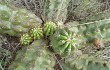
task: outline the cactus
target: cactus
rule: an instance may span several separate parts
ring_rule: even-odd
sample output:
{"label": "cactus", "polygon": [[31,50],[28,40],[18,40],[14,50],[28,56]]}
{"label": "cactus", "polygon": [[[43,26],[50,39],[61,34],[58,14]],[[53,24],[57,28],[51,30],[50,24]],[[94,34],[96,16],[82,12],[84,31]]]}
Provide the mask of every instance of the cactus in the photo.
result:
{"label": "cactus", "polygon": [[[84,23],[82,24],[75,22],[71,22],[66,24],[66,26],[70,31],[75,33],[77,36],[79,40],[79,44],[77,45],[80,45],[76,48],[81,49],[82,47],[89,46],[93,46],[93,40],[96,38],[100,39],[102,42],[102,43],[106,41],[110,41],[109,37],[110,38],[109,32],[110,34],[109,30],[110,26],[109,28],[110,20],[110,19],[106,19],[102,20],[93,22]],[[55,35],[54,34],[52,39],[54,39],[50,41],[53,42],[52,44],[56,45],[59,43],[55,43],[57,41],[54,42],[55,39],[56,41],[56,37],[53,37],[59,33],[56,32]],[[54,46],[53,48],[55,48]]]}
{"label": "cactus", "polygon": [[25,47],[17,53],[17,55],[14,62],[13,61],[12,65],[10,65],[9,69],[12,70],[54,70],[53,67],[55,63],[55,62],[54,58],[53,58],[51,53],[47,50],[46,51],[46,46],[44,41],[42,40],[37,40],[35,41],[30,45],[26,47]]}
{"label": "cactus", "polygon": [[77,49],[78,40],[77,39],[74,33],[69,30],[69,29],[65,27],[65,28],[62,29],[58,28],[56,32],[51,38],[51,43],[56,53],[60,54],[64,56],[65,55],[70,55],[70,53]]}
{"label": "cactus", "polygon": [[[68,59],[68,57],[65,62],[67,64],[65,65],[69,67],[67,68],[71,68],[69,70],[73,69],[74,70],[110,70],[110,64],[107,62],[103,60],[102,60],[99,58],[92,56],[88,56],[87,54],[83,54],[79,56],[80,57],[74,58],[72,57]],[[65,69],[63,70],[66,70],[66,66]]]}
{"label": "cactus", "polygon": [[[28,47],[23,47],[23,48],[18,54],[15,60],[10,67],[10,70],[48,70],[53,70],[54,63],[54,59],[51,56],[53,55],[47,51],[45,47],[44,41],[39,40],[35,41],[37,39],[41,39],[43,36],[43,32],[47,39],[49,36],[50,38],[46,40],[50,40],[49,42],[51,41],[51,45],[50,43],[48,43],[48,46],[52,45],[53,49],[54,49],[55,53],[62,55],[60,56],[65,56],[70,55],[81,46],[87,46],[84,44],[88,42],[86,41],[92,42],[94,38],[100,38],[104,40],[110,38],[109,32],[110,33],[109,25],[110,19],[107,19],[101,20],[100,19],[105,17],[97,18],[101,21],[90,22],[86,23],[82,23],[82,22],[86,22],[85,20],[81,19],[80,18],[81,22],[80,23],[74,26],[69,27],[68,24],[66,28],[62,23],[61,27],[60,24],[56,24],[59,26],[58,28],[54,22],[60,22],[65,23],[69,16],[66,14],[68,14],[67,11],[68,3],[71,1],[73,1],[74,2],[74,6],[79,5],[76,9],[72,8],[75,11],[71,10],[75,13],[75,17],[71,17],[74,18],[78,18],[79,16],[82,18],[86,17],[89,14],[96,14],[95,17],[97,17],[97,12],[99,12],[98,8],[99,9],[101,5],[98,2],[97,4],[95,3],[96,1],[89,4],[91,1],[86,0],[85,2],[78,0],[79,1],[74,0],[57,0],[59,1],[53,0],[48,0],[43,2],[48,5],[44,5],[43,7],[45,8],[42,12],[46,15],[41,18],[45,17],[47,19],[43,19],[44,21],[46,20],[47,21],[42,28],[38,27],[33,28],[33,26],[40,26],[42,25],[38,24],[37,25],[36,16],[29,12],[23,9],[13,10],[13,8],[10,8],[6,6],[0,6],[1,7],[5,7],[4,8],[4,9],[1,8],[0,9],[0,16],[4,16],[2,17],[0,17],[1,22],[0,23],[0,33],[3,33],[16,36],[22,33],[28,32],[30,28],[32,28],[29,35],[27,34],[23,34],[20,39],[21,44],[26,45],[24,46],[28,45]],[[64,70],[72,70],[70,69],[79,70],[110,70],[109,64],[106,61],[106,63],[102,60],[97,61],[97,58],[93,56],[94,57],[90,57],[85,55],[81,55],[79,58],[74,60],[74,62],[68,59],[66,59],[66,64],[69,64],[66,66],[70,66]],[[91,19],[96,20],[94,17],[88,16]],[[30,45],[29,45],[32,41],[33,38],[34,40],[34,42]],[[91,5],[95,5],[95,7],[91,7]],[[76,4],[75,2],[79,2],[81,3]],[[86,19],[88,20],[87,21],[92,21],[90,20]],[[81,43],[79,42],[81,39]],[[106,17],[109,17],[109,13],[108,16]],[[5,8],[9,8],[7,9],[5,9]],[[93,10],[96,9],[95,11]],[[91,45],[90,43],[89,46]]]}
{"label": "cactus", "polygon": [[56,28],[56,24],[55,23],[50,21],[51,22],[46,22],[44,25],[44,32],[46,36],[50,36],[51,35],[55,32]]}
{"label": "cactus", "polygon": [[75,22],[69,22],[65,25],[69,28],[69,30],[77,34],[78,37],[80,41],[80,43],[79,47],[84,47],[88,45],[93,45],[90,43],[93,43],[93,40],[96,38],[98,38],[103,41],[110,41],[109,37],[110,38],[109,32],[110,33],[109,29],[110,31],[110,26],[109,28],[110,24],[110,19],[105,19],[103,20],[97,21],[85,23],[82,24],[74,21]]}
{"label": "cactus", "polygon": [[[88,39],[92,38],[90,39],[92,39],[96,37],[97,38],[103,39],[107,39],[110,38],[109,33],[110,19],[106,19],[98,21],[87,23],[84,24],[86,25],[83,25],[81,29],[81,26],[79,26],[79,30],[82,30],[80,29],[84,30],[82,32],[85,38],[86,37]],[[84,27],[86,28],[84,29],[82,29]]]}
{"label": "cactus", "polygon": [[[60,21],[65,22],[67,14],[67,10],[68,4],[70,1],[71,0],[66,1],[68,0],[57,0],[59,1],[54,0],[50,0],[49,8],[49,12],[47,16],[48,20],[52,20],[56,22]],[[45,11],[44,10],[44,12],[45,12]],[[63,13],[62,14],[62,12],[63,12]]]}
{"label": "cactus", "polygon": [[30,28],[36,26],[41,24],[39,23],[42,23],[41,19],[40,19],[30,12],[24,9],[17,9],[17,10],[14,8],[9,7],[6,5],[0,4],[0,33],[4,34],[8,34],[14,36],[20,36],[21,32],[22,33],[28,32]]}
{"label": "cactus", "polygon": [[29,45],[32,41],[32,40],[31,36],[27,33],[26,33],[22,35],[20,39],[20,43],[23,45]]}
{"label": "cactus", "polygon": [[42,28],[38,27],[35,27],[31,29],[30,32],[31,37],[35,40],[37,39],[41,39],[43,36],[43,32]]}

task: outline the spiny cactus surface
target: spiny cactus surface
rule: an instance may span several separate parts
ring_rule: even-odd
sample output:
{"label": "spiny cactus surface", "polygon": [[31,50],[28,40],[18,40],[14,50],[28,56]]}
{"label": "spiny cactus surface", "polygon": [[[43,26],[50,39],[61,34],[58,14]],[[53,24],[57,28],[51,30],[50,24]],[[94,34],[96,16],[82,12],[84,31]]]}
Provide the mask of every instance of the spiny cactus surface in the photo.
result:
{"label": "spiny cactus surface", "polygon": [[11,8],[6,5],[2,4],[0,4],[0,33],[4,34],[8,34],[14,36],[18,36],[22,33],[24,33],[30,30],[28,29],[34,26],[41,25],[38,23],[42,23],[41,19],[40,19],[30,12],[24,9],[19,9]]}
{"label": "spiny cactus surface", "polygon": [[55,61],[51,53],[47,50],[46,51],[46,46],[43,40],[37,40],[35,41],[30,45],[28,47],[24,47],[23,49],[18,52],[14,62],[10,65],[9,69],[10,67],[10,70],[54,70],[53,67],[55,63]]}
{"label": "spiny cactus surface", "polygon": [[82,35],[89,40],[93,40],[95,38],[105,39],[109,39],[110,37],[109,35],[110,31],[109,33],[110,29],[110,19],[106,19],[102,20],[93,22],[85,23],[83,26],[83,24],[79,26],[79,30],[81,30],[79,33],[79,34],[82,33],[81,35]]}
{"label": "spiny cactus surface", "polygon": [[[70,57],[72,58],[66,59],[66,61],[67,67],[71,69],[68,70],[74,69],[72,70],[110,70],[110,63],[107,62],[102,60],[99,58],[92,56],[90,56],[83,54],[81,55],[79,56],[81,57],[74,58]],[[66,70],[66,66],[65,69]]]}
{"label": "spiny cactus surface", "polygon": [[56,24],[54,22],[48,21],[50,22],[46,22],[44,25],[44,32],[46,36],[50,36],[51,35],[55,32],[56,28]]}
{"label": "spiny cactus surface", "polygon": [[77,49],[77,46],[78,42],[77,44],[78,41],[74,33],[72,32],[67,28],[59,29],[61,28],[57,29],[56,33],[52,36],[51,41],[51,43],[56,53],[63,55],[67,55],[68,53],[68,55],[72,52]]}
{"label": "spiny cactus surface", "polygon": [[[44,41],[39,40],[35,41],[36,39],[40,39],[43,37],[43,33],[46,37],[46,38],[50,37],[49,39],[51,42],[52,43],[47,46],[52,46],[56,54],[57,53],[63,55],[69,55],[77,49],[78,48],[77,44],[78,45],[82,47],[83,42],[85,47],[86,46],[85,43],[90,42],[95,38],[107,39],[110,38],[110,28],[109,30],[110,19],[108,19],[103,20],[94,22],[86,23],[81,23],[83,22],[99,20],[105,18],[105,14],[107,19],[108,17],[109,17],[109,12],[107,13],[102,13],[100,18],[96,18],[100,16],[96,13],[98,12],[99,13],[102,6],[102,4],[94,0],[44,0],[34,0],[30,1],[26,0],[19,0],[29,8],[28,4],[31,4],[28,2],[32,2],[36,1],[34,4],[39,4],[39,5],[40,6],[35,5],[35,8],[39,7],[41,10],[41,5],[44,4],[43,7],[46,8],[41,11],[46,14],[41,18],[46,17],[48,18],[42,20],[47,21],[47,20],[57,22],[63,21],[63,23],[67,21],[69,18],[73,18],[73,20],[79,20],[82,22],[75,26],[76,27],[69,25],[71,26],[70,29],[68,25],[67,24],[67,28],[63,27],[56,30],[56,24],[52,22],[46,22],[44,25],[43,30],[45,31],[42,31],[42,28],[36,27],[38,28],[33,28],[33,26],[37,26],[36,16],[29,12],[23,9],[14,10],[13,8],[9,8],[8,6],[0,6],[0,33],[3,33],[11,35],[17,36],[22,33],[28,32],[30,28],[32,28],[29,35],[27,34],[23,34],[23,36],[21,36],[21,44],[28,45],[28,46],[29,47],[24,47],[18,54],[15,60],[11,66],[10,65],[10,70],[53,70],[54,62],[55,61],[53,58],[52,54],[50,53],[46,50]],[[106,62],[104,62],[101,60],[98,61],[95,57],[90,57],[85,55],[81,55],[78,59],[72,60],[66,59],[66,64],[69,64],[66,66],[70,66],[70,68],[64,70],[67,70],[110,70],[110,65]],[[69,17],[68,14],[70,14],[69,11],[71,12],[72,10],[72,17]],[[30,5],[30,10],[33,6],[33,4]],[[81,44],[80,45],[78,40],[81,40]],[[72,3],[72,7],[67,6],[70,4],[71,5]],[[88,19],[85,20],[85,17],[88,17]],[[31,42],[34,42],[31,45],[29,45]],[[96,14],[92,16],[90,16],[92,14]],[[42,4],[40,4],[37,2],[38,1]],[[32,39],[33,37],[34,41],[32,41]],[[80,18],[84,18],[84,20],[82,19]],[[81,37],[77,39],[77,37]],[[37,11],[38,9],[34,10]],[[54,33],[55,31],[55,35]]]}
{"label": "spiny cactus surface", "polygon": [[29,45],[32,41],[32,40],[31,36],[27,33],[26,33],[22,35],[20,39],[20,43],[23,45]]}
{"label": "spiny cactus surface", "polygon": [[43,31],[41,27],[35,27],[31,29],[30,32],[31,37],[35,40],[37,39],[41,39],[43,36]]}

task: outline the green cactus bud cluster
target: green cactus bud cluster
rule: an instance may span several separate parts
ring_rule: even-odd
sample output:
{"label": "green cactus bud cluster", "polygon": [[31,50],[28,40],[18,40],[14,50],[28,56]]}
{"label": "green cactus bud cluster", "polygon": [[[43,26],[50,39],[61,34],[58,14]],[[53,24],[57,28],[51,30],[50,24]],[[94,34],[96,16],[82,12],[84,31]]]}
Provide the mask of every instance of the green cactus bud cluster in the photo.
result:
{"label": "green cactus bud cluster", "polygon": [[26,33],[22,35],[20,39],[20,43],[23,45],[29,45],[32,41],[32,40],[31,36],[27,33]]}
{"label": "green cactus bud cluster", "polygon": [[50,36],[51,35],[55,32],[56,28],[56,24],[55,23],[50,21],[51,22],[46,22],[44,25],[44,32],[46,36]]}
{"label": "green cactus bud cluster", "polygon": [[58,29],[54,35],[53,35],[51,39],[51,43],[56,53],[63,55],[70,55],[71,51],[72,53],[76,48],[77,50],[78,39],[77,41],[76,35],[67,28],[62,28],[64,29]]}
{"label": "green cactus bud cluster", "polygon": [[55,59],[54,59],[52,54],[46,49],[46,45],[44,41],[42,40],[37,40],[33,42],[33,43],[28,46],[23,48],[22,50],[18,51],[17,55],[15,59],[15,61],[13,61],[9,68],[9,70],[54,70],[54,68],[53,68],[55,64]]}
{"label": "green cactus bud cluster", "polygon": [[[43,35],[45,33],[45,31],[43,31],[43,28],[40,27],[40,26],[35,26],[34,28],[30,29],[30,31],[28,32],[28,36],[30,36],[32,40],[31,40],[31,43],[33,40],[41,39],[43,37]],[[56,25],[55,26],[52,26],[54,23],[52,22],[53,24],[51,25],[51,23],[48,24],[45,24],[49,26],[47,28],[49,28],[49,34],[48,35],[52,35],[55,30],[55,28],[54,27],[56,27]],[[25,41],[24,40],[25,40],[24,36],[21,36],[21,41],[20,42],[21,42],[21,44],[25,44],[25,45],[28,45],[29,43],[28,44],[25,44]],[[48,29],[47,29],[48,30]],[[50,32],[51,31],[51,32]],[[47,35],[47,34],[46,34]],[[30,41],[30,40],[29,40]]]}
{"label": "green cactus bud cluster", "polygon": [[35,27],[31,29],[30,32],[31,37],[35,40],[37,39],[41,39],[43,36],[43,32],[42,28],[38,27]]}
{"label": "green cactus bud cluster", "polygon": [[[78,40],[76,34],[77,33],[75,33],[68,29],[70,28],[66,27],[62,27],[64,28],[58,27],[57,27],[55,23],[51,21],[52,22],[46,22],[43,27],[37,26],[36,27],[31,29],[30,32],[28,32],[32,39],[35,40],[40,39],[44,36],[49,36],[49,37],[51,41],[50,46],[51,44],[55,52],[63,56],[69,55],[77,49],[79,42],[78,44]],[[21,44],[23,44],[22,41]],[[63,24],[62,26],[64,26]],[[42,30],[43,28],[43,32]]]}

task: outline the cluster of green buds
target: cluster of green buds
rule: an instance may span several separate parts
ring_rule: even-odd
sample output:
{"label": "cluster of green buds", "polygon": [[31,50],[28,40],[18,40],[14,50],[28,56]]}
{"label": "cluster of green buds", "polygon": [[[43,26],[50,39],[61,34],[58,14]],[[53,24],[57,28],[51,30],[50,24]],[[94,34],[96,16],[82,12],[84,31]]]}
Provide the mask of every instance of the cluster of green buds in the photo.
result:
{"label": "cluster of green buds", "polygon": [[[30,31],[28,33],[24,34],[21,36],[20,40],[21,44],[26,45],[30,44],[30,42],[32,42],[34,40],[40,39],[43,38],[44,35],[46,35],[46,36],[51,36],[52,34],[54,34],[55,30],[56,30],[56,28],[57,27],[56,24],[54,22],[47,22],[44,24],[44,27],[36,26],[34,28],[30,29]],[[27,35],[29,35],[27,36]],[[31,37],[31,38],[30,38]],[[29,39],[28,38],[29,38]],[[31,40],[30,40],[31,39]]]}

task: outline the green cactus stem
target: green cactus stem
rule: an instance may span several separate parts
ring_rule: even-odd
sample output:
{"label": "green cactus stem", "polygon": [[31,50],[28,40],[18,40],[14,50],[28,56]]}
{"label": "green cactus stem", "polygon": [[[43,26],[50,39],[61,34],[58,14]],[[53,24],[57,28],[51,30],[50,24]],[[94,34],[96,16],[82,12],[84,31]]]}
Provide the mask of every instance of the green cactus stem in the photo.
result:
{"label": "green cactus stem", "polygon": [[35,41],[31,44],[26,47],[23,47],[23,49],[19,51],[18,51],[17,55],[15,59],[15,61],[13,61],[9,68],[9,70],[54,70],[54,68],[53,68],[55,64],[55,61],[52,54],[46,49],[46,45],[44,41],[42,40],[37,40]]}
{"label": "green cactus stem", "polygon": [[67,65],[66,64],[67,67],[66,66],[64,70],[65,70],[67,69],[68,66],[69,70],[73,69],[74,70],[110,70],[110,66],[109,62],[107,62],[103,60],[102,60],[99,58],[92,56],[90,56],[86,54],[83,54],[81,55],[76,58],[75,58],[71,56],[71,58],[67,58],[65,62]]}
{"label": "green cactus stem", "polygon": [[3,34],[8,34],[12,36],[19,36],[23,33],[25,33],[29,31],[29,29],[35,26],[42,25],[39,23],[43,23],[41,22],[43,21],[34,14],[24,9],[19,9],[21,8],[16,9],[15,7],[13,8],[8,7],[10,6],[0,4],[0,33]]}

